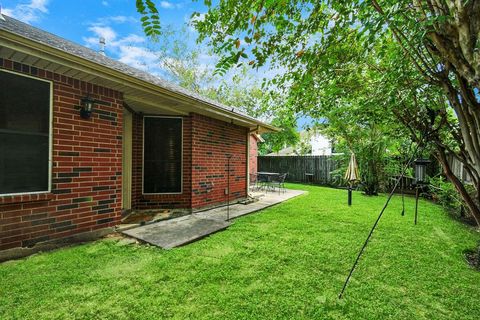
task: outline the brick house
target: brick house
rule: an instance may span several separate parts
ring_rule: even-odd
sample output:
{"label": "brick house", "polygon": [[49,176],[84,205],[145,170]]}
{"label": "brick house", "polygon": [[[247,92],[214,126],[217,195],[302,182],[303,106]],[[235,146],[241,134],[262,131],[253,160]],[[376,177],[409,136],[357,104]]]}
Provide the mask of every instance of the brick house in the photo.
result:
{"label": "brick house", "polygon": [[[0,253],[15,249],[16,255],[68,239],[85,239],[110,232],[119,222],[124,211],[163,208],[193,210],[221,205],[227,200],[227,192],[230,201],[246,198],[248,191],[248,175],[251,157],[251,134],[276,129],[234,109],[189,92],[184,89],[76,44],[5,16],[0,22]],[[230,173],[226,170],[229,157],[231,165]],[[227,173],[232,184],[227,186]]]}

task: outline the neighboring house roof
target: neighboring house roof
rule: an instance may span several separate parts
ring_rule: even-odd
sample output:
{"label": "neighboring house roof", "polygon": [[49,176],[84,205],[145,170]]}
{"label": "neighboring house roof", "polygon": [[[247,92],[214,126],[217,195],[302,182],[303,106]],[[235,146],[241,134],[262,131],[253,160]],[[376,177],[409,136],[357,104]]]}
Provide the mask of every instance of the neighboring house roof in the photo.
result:
{"label": "neighboring house roof", "polygon": [[[162,89],[161,93],[167,92],[189,99],[193,102],[199,102],[215,111],[223,114],[227,117],[238,119],[241,126],[243,122],[251,127],[255,125],[269,130],[278,131],[275,127],[260,121],[241,112],[237,108],[226,106],[213,100],[209,99],[153,75],[147,72],[134,68],[128,65],[103,55],[95,51],[75,43],[12,18],[4,15],[4,19],[0,19],[0,47],[4,45],[3,41],[9,40],[8,44],[16,45],[20,43],[23,45],[29,45],[14,37],[6,37],[10,34],[16,35],[24,39],[32,41],[47,47],[57,50],[82,60],[75,59],[75,63],[80,64],[86,63],[90,66],[92,63],[119,72],[124,75],[140,80],[159,89]],[[64,57],[63,53],[55,52],[57,57]],[[24,52],[29,54],[27,46]]]}
{"label": "neighboring house roof", "polygon": [[277,152],[273,152],[266,155],[267,156],[286,156],[297,155],[294,147],[287,147],[283,149],[282,149]]}
{"label": "neighboring house roof", "polygon": [[294,146],[289,146],[282,149],[277,152],[271,152],[265,156],[295,156],[302,152],[301,149],[302,143],[311,147],[312,149],[308,155],[332,155],[332,139],[325,136],[320,132],[316,130],[304,130],[299,132],[300,137],[300,141]]}

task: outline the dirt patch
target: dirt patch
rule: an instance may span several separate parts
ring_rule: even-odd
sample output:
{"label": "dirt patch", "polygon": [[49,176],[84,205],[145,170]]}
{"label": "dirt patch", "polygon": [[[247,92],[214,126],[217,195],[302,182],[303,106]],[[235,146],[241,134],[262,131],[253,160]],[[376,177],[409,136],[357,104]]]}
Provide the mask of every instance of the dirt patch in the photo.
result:
{"label": "dirt patch", "polygon": [[475,249],[477,250],[468,250],[464,251],[464,255],[467,262],[470,266],[474,268],[478,271],[480,271],[480,259],[479,252],[480,254],[480,249]]}
{"label": "dirt patch", "polygon": [[122,223],[125,224],[142,224],[155,220],[161,220],[169,218],[172,214],[173,213],[169,210],[163,210],[159,211],[141,211],[133,212],[128,215],[124,218],[122,219]]}

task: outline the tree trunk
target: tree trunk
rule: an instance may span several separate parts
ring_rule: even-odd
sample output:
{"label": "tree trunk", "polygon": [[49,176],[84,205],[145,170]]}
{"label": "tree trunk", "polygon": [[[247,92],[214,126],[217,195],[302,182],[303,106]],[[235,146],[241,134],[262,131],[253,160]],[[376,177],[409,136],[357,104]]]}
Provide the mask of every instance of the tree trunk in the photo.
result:
{"label": "tree trunk", "polygon": [[463,184],[455,175],[452,171],[446,155],[445,149],[441,148],[442,147],[437,147],[437,151],[436,156],[442,166],[444,172],[449,181],[453,184],[461,196],[467,207],[474,218],[478,226],[480,227],[480,208],[478,200],[476,201],[472,197],[468,192]]}
{"label": "tree trunk", "polygon": [[[480,86],[480,53],[478,49],[478,43],[480,39],[480,1],[464,1],[412,0],[412,5],[417,15],[413,16],[417,23],[424,25],[425,38],[430,41],[417,42],[416,46],[412,46],[401,27],[391,23],[389,25],[395,39],[408,55],[420,73],[435,85],[443,89],[450,104],[457,116],[460,132],[454,135],[460,147],[460,152],[456,154],[471,176],[476,191],[475,200],[468,193],[463,183],[454,175],[446,158],[446,151],[438,141],[433,141],[438,147],[438,158],[448,179],[454,184],[477,223],[480,227],[480,102],[477,97]],[[385,18],[386,23],[391,21],[377,0],[372,0],[371,3],[376,11]],[[431,129],[421,124],[415,129],[426,133],[420,128]],[[435,17],[450,18],[435,21]],[[431,25],[426,23],[427,19],[433,21]]]}

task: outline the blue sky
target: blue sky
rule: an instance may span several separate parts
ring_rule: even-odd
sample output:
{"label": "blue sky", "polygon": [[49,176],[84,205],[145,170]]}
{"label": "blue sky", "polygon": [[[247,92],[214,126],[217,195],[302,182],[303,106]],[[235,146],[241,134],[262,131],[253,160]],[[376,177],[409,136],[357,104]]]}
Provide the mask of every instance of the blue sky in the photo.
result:
{"label": "blue sky", "polygon": [[[2,13],[69,40],[88,47],[94,50],[99,50],[98,38],[102,37],[106,39],[106,54],[110,57],[160,76],[163,74],[157,55],[150,49],[151,45],[141,29],[140,16],[136,11],[134,0],[85,0],[81,1],[63,0],[22,0],[18,1],[0,0]],[[192,28],[185,27],[194,12],[204,13],[208,9],[203,5],[203,1],[179,0],[157,1],[155,2],[159,11],[162,25],[178,29],[185,28],[191,45],[195,45],[196,33]],[[200,61],[205,68],[214,68],[215,58],[204,54]],[[269,70],[260,70],[259,72],[251,71],[253,77],[260,78],[269,74]],[[299,127],[309,123],[309,118],[301,117],[299,121]]]}
{"label": "blue sky", "polygon": [[[155,67],[158,58],[151,50],[147,50],[149,43],[144,35],[139,21],[140,17],[135,8],[135,0],[85,0],[81,1],[59,0],[22,0],[18,1],[0,0],[3,13],[42,29],[95,50],[99,49],[98,41],[100,37],[106,38],[106,54],[111,57],[136,67],[156,73]],[[162,24],[169,25],[180,29],[187,23],[193,12],[206,12],[202,1],[196,2],[186,0],[172,1],[155,1],[159,10]],[[196,36],[192,34],[192,42]],[[186,30],[193,33],[191,29]]]}
{"label": "blue sky", "polygon": [[[65,0],[22,0],[18,1],[6,0],[0,0],[3,14],[10,16],[64,38],[98,51],[100,38],[104,38],[106,42],[106,54],[110,57],[158,76],[165,76],[158,56],[155,52],[159,46],[150,41],[143,33],[140,20],[141,16],[137,13],[134,0],[85,0],[81,1]],[[192,48],[196,45],[197,32],[187,25],[193,12],[205,13],[207,9],[202,0],[197,1],[189,0],[155,0],[163,28],[179,31],[177,36],[181,36]],[[209,50],[205,50],[199,58],[200,68],[207,68],[213,71],[217,60],[214,56],[205,53]],[[255,78],[260,79],[267,75],[271,76],[275,73],[267,70],[256,71],[252,70],[251,75]],[[206,45],[202,45],[206,49]]]}

